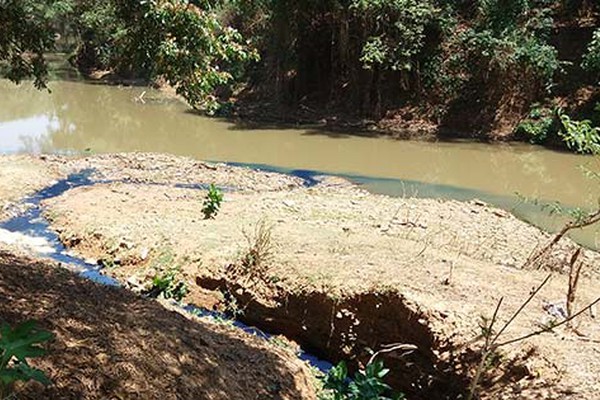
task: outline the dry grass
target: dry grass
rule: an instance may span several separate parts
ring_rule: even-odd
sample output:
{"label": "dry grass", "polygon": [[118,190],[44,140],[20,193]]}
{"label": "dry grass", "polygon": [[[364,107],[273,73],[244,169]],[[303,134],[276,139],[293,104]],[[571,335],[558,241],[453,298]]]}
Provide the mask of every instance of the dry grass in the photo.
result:
{"label": "dry grass", "polygon": [[257,283],[258,281],[266,283],[270,266],[273,256],[272,231],[274,226],[261,219],[256,225],[252,233],[243,232],[247,242],[247,247],[242,253],[240,260],[236,263],[229,266],[227,274],[240,284],[244,286],[250,283]]}

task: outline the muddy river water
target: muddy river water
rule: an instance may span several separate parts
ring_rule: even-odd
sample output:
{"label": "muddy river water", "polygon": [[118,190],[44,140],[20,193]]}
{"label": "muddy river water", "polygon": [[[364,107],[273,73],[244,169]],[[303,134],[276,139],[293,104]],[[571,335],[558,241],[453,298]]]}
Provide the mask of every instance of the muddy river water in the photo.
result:
{"label": "muddy river water", "polygon": [[[600,194],[600,184],[586,177],[582,169],[600,166],[593,158],[548,150],[540,147],[521,144],[485,144],[461,141],[432,143],[394,140],[331,132],[316,128],[265,127],[253,128],[222,120],[203,117],[193,113],[180,101],[167,99],[159,93],[143,87],[126,88],[75,81],[55,81],[50,84],[51,93],[36,90],[28,83],[18,86],[0,80],[0,153],[26,153],[50,152],[67,153],[143,151],[161,152],[190,156],[198,159],[246,164],[282,171],[305,170],[346,176],[373,192],[398,195],[451,198],[462,200],[477,198],[510,210],[522,218],[548,229],[554,229],[561,222],[536,206],[519,204],[520,196],[558,202],[570,207],[594,207]],[[589,246],[598,247],[600,239],[596,228],[574,234],[577,240]]]}

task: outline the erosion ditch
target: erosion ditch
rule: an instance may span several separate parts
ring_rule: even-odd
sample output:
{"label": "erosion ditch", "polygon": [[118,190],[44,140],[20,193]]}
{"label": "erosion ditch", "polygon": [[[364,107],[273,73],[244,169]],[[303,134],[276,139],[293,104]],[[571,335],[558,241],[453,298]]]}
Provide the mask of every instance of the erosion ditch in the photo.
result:
{"label": "erosion ditch", "polygon": [[[451,364],[442,360],[438,355],[450,352],[452,344],[437,337],[428,325],[430,316],[399,294],[392,292],[373,292],[353,294],[336,298],[325,293],[316,291],[293,293],[280,288],[269,299],[265,299],[240,285],[225,279],[216,279],[204,276],[196,278],[196,283],[204,289],[226,294],[225,299],[233,296],[243,311],[238,318],[247,323],[276,334],[281,334],[299,343],[302,347],[319,356],[334,361],[346,360],[353,369],[364,366],[372,356],[372,352],[385,349],[380,356],[390,370],[389,383],[413,399],[458,399],[465,395],[469,377],[459,375]],[[395,351],[385,352],[392,347],[401,347]]]}

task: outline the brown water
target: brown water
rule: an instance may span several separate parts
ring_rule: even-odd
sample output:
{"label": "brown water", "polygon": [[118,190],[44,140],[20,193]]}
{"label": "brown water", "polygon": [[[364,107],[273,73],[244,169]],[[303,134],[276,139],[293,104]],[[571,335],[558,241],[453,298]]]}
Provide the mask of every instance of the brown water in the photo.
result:
{"label": "brown water", "polygon": [[[28,84],[17,87],[5,81],[0,81],[0,152],[99,152],[149,151],[191,156],[199,159],[265,165],[280,169],[301,169],[348,175],[372,191],[395,195],[404,194],[465,199],[477,197],[510,209],[517,203],[516,193],[545,200],[556,200],[570,206],[592,207],[600,194],[600,187],[581,173],[581,165],[599,166],[593,158],[557,152],[530,145],[490,145],[469,142],[435,143],[403,141],[329,132],[318,129],[293,129],[289,128],[247,129],[240,125],[194,115],[180,102],[166,99],[157,92],[144,88],[125,88],[70,81],[57,81],[50,84],[51,93],[37,91]],[[516,211],[520,216],[548,228],[554,228],[557,222],[536,208],[520,206]],[[576,236],[579,241],[596,246],[596,231],[589,230]]]}

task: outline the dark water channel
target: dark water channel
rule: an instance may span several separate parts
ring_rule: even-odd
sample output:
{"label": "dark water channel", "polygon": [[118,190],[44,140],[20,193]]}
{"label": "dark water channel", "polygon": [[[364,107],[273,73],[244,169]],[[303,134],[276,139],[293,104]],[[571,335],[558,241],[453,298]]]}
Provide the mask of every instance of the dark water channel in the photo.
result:
{"label": "dark water channel", "polygon": [[[0,228],[13,232],[17,232],[32,238],[43,238],[51,251],[43,255],[75,269],[81,276],[103,285],[114,286],[122,286],[117,280],[102,273],[102,267],[96,263],[90,262],[71,254],[61,242],[56,232],[50,229],[50,225],[43,215],[41,202],[47,199],[59,196],[67,191],[78,187],[89,186],[99,183],[107,183],[107,181],[96,181],[91,178],[94,170],[86,170],[71,175],[65,179],[58,181],[52,185],[39,191],[23,200],[24,211],[4,222],[0,223]],[[177,304],[185,310],[197,316],[218,318],[224,320],[228,319],[225,315],[191,304]],[[326,372],[331,368],[331,364],[311,354],[301,350],[298,356],[301,360],[309,362],[311,366],[318,368],[321,372]],[[246,325],[239,321],[233,319],[231,323],[238,328],[248,333],[266,340],[270,339],[272,335],[257,328]],[[200,183],[186,186],[186,188],[202,190],[206,190],[207,184]],[[305,180],[307,185],[312,184],[311,180]],[[220,188],[225,191],[232,188]]]}

